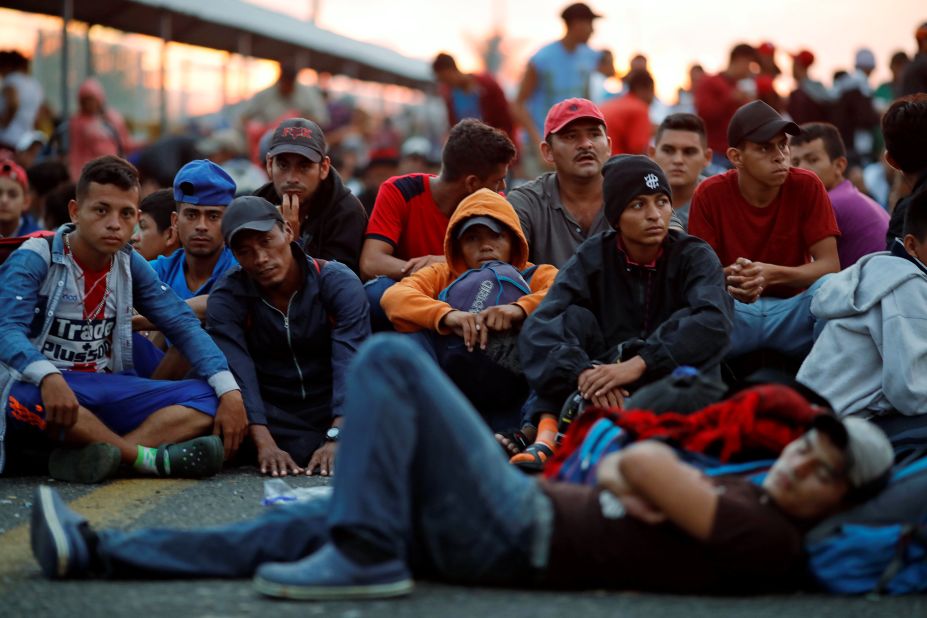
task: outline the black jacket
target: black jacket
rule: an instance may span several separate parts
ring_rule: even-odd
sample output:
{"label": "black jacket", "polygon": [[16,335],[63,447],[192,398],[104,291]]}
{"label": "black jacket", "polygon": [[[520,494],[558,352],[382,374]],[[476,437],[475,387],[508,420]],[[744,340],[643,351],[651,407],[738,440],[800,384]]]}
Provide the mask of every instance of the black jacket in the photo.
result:
{"label": "black jacket", "polygon": [[[308,213],[301,223],[299,243],[309,255],[323,259],[339,261],[358,274],[360,253],[367,224],[367,214],[360,202],[344,184],[336,170],[332,167],[328,175],[311,198]],[[264,198],[277,206],[283,202],[271,182],[264,185],[255,191],[254,195]]]}
{"label": "black jacket", "polygon": [[[578,375],[595,361],[609,363],[640,355],[648,368],[640,384],[653,381],[684,364],[706,370],[719,364],[728,348],[733,319],[733,302],[725,287],[723,269],[713,249],[701,239],[671,229],[663,245],[663,250],[654,267],[629,264],[623,251],[618,248],[616,231],[599,234],[582,243],[575,255],[563,266],[544,300],[526,321],[519,339],[522,365],[530,384],[545,402],[561,402],[576,389]],[[577,313],[575,307],[590,318],[579,329],[595,332],[577,332],[577,324],[569,317]]]}
{"label": "black jacket", "polygon": [[913,200],[915,196],[922,192],[927,192],[927,172],[923,172],[917,180],[910,194],[897,202],[892,212],[886,236],[886,250],[893,250],[896,238],[903,239],[904,235],[904,221],[909,205]]}
{"label": "black jacket", "polygon": [[263,299],[252,279],[239,267],[231,268],[214,287],[207,304],[206,329],[226,356],[231,370],[241,388],[250,423],[268,425],[272,433],[282,425],[290,429],[323,430],[330,425],[332,417],[340,415],[345,397],[347,368],[361,342],[370,335],[369,308],[360,280],[342,264],[328,261],[319,271],[294,242],[291,248],[304,276],[304,283],[291,300],[287,314],[282,313]]}

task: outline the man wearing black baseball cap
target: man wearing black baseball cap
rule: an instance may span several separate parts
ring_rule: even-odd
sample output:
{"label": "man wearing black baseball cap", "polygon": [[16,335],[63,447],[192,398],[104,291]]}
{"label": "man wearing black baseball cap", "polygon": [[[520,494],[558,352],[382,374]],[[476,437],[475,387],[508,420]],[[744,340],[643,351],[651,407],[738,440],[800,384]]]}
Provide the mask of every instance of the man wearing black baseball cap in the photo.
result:
{"label": "man wearing black baseball cap", "polygon": [[537,443],[511,460],[529,466],[543,461],[553,449],[556,426],[555,415],[568,397],[578,389],[584,398],[601,407],[621,406],[626,395],[686,364],[714,374],[727,349],[732,317],[732,301],[725,291],[721,264],[706,242],[668,227],[673,210],[670,184],[661,168],[652,159],[637,155],[621,155],[611,158],[603,169],[604,215],[613,229],[592,237],[579,247],[575,256],[564,265],[540,306],[525,322],[519,341],[523,370],[538,398],[532,414],[538,424]]}
{"label": "man wearing black baseball cap", "polygon": [[302,118],[292,118],[282,122],[274,131],[266,157],[266,168],[271,181],[253,193],[280,207],[284,217],[304,250],[310,255],[324,259],[341,261],[356,273],[367,220],[366,212],[360,202],[344,184],[339,174],[331,165],[324,134],[318,123]]}
{"label": "man wearing black baseball cap", "polygon": [[224,353],[234,374],[239,378],[260,472],[274,476],[318,470],[323,476],[331,473],[338,438],[345,387],[345,370],[359,344],[370,334],[368,306],[359,278],[341,263],[308,257],[295,241],[289,225],[276,207],[259,196],[242,196],[231,201],[222,220],[221,231],[241,268],[230,271],[215,287],[209,297],[206,313],[207,330]]}
{"label": "man wearing black baseball cap", "polygon": [[840,270],[836,239],[840,235],[833,209],[824,186],[815,174],[799,168],[791,168],[788,136],[799,134],[800,128],[762,101],[754,101],[739,108],[728,125],[728,148],[726,154],[735,169],[710,178],[699,185],[692,200],[688,232],[710,243],[724,266],[727,290],[735,300],[735,321],[729,356],[734,357],[761,349],[772,349],[787,356],[802,357],[811,349],[814,318],[810,312],[811,300],[824,275]]}

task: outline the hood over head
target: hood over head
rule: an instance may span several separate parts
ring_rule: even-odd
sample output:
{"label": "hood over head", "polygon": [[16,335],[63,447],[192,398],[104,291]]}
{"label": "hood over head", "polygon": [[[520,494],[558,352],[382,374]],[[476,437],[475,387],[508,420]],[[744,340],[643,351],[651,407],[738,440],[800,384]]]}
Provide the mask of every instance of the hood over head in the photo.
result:
{"label": "hood over head", "polygon": [[444,247],[446,260],[454,277],[458,276],[468,269],[459,250],[457,234],[460,225],[467,219],[478,216],[489,217],[499,222],[513,234],[512,251],[510,263],[519,270],[523,270],[527,267],[529,251],[528,244],[521,227],[517,214],[509,202],[499,193],[484,188],[473,193],[462,200],[451,217],[445,237]]}

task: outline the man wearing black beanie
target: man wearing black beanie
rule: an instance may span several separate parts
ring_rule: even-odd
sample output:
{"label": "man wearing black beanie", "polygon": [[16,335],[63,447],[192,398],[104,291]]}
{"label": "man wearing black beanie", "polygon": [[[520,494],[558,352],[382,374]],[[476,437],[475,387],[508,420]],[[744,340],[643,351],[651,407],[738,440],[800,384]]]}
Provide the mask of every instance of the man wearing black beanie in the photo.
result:
{"label": "man wearing black beanie", "polygon": [[661,168],[646,156],[622,155],[611,158],[603,168],[604,213],[613,230],[591,237],[563,267],[545,299],[524,324],[519,340],[523,370],[538,398],[533,420],[538,423],[537,441],[524,452],[513,457],[513,462],[527,467],[544,461],[553,451],[556,432],[556,412],[576,389],[594,406],[622,407],[626,396],[686,364],[704,372],[715,373],[727,349],[733,314],[733,302],[726,292],[722,267],[710,246],[702,240],[668,228],[672,211],[671,188]]}

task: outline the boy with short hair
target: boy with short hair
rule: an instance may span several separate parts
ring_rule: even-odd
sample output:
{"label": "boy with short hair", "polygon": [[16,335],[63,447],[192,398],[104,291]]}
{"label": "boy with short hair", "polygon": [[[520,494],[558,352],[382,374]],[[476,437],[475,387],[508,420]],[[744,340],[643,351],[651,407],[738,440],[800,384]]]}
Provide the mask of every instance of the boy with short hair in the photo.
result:
{"label": "boy with short hair", "polygon": [[[98,482],[112,475],[122,461],[140,472],[162,476],[210,476],[220,471],[224,447],[218,436],[195,438],[211,431],[224,437],[225,456],[230,456],[241,442],[247,423],[239,389],[220,351],[205,333],[187,306],[161,282],[143,259],[127,245],[136,223],[139,187],[137,170],[125,160],[109,155],[86,164],[69,208],[72,223],[61,227],[51,242],[44,238],[29,239],[0,266],[0,333],[0,390],[5,413],[0,419],[0,436],[8,421],[14,430],[35,433],[43,430],[52,443],[78,446],[53,450],[48,469],[54,478],[80,482]],[[133,306],[146,313],[188,358],[201,379],[169,383],[134,376],[131,318]],[[4,456],[0,445],[0,467]]]}
{"label": "boy with short hair", "polygon": [[139,207],[139,219],[138,230],[133,239],[133,247],[148,261],[154,260],[160,256],[169,256],[180,246],[176,232],[172,225],[171,219],[176,207],[172,189],[161,189],[150,194],[141,200]]}
{"label": "boy with short hair", "polygon": [[840,270],[836,239],[840,234],[831,204],[821,181],[812,172],[790,167],[788,135],[799,135],[802,130],[762,101],[753,101],[737,109],[729,124],[727,156],[735,168],[701,182],[693,197],[688,232],[705,240],[715,251],[724,267],[728,291],[735,300],[735,319],[729,356],[736,357],[761,349],[772,349],[788,356],[804,356],[812,345],[813,318],[808,308],[819,281],[824,275]]}
{"label": "boy with short hair", "polygon": [[577,390],[597,407],[620,407],[631,391],[672,372],[677,366],[688,365],[709,372],[716,371],[728,346],[733,304],[724,289],[723,273],[716,255],[703,240],[668,228],[672,210],[670,184],[660,167],[648,157],[625,155],[612,158],[603,170],[606,217],[615,230],[592,237],[562,269],[543,302],[525,323],[519,342],[522,363],[530,385],[539,394],[534,416],[540,419],[536,444],[511,459],[520,464],[542,463],[552,454],[557,430],[556,414],[570,394]]}
{"label": "boy with short hair", "polygon": [[660,165],[669,180],[673,195],[673,209],[682,226],[682,231],[687,231],[690,206],[695,190],[703,179],[702,173],[712,160],[712,150],[708,146],[704,122],[696,114],[684,113],[675,113],[666,117],[657,129],[654,145],[649,148],[648,156]]}
{"label": "boy with short hair", "polygon": [[890,253],[883,252],[863,257],[852,267],[830,278],[816,293],[811,309],[817,318],[827,322],[797,374],[797,379],[829,400],[839,415],[879,415],[893,412],[909,415],[927,414],[927,380],[923,379],[927,366],[927,193],[921,192],[910,202],[906,213],[904,238],[897,240]]}
{"label": "boy with short hair", "polygon": [[837,242],[841,270],[851,266],[863,256],[883,250],[885,236],[889,221],[889,215],[883,208],[868,196],[860,192],[844,174],[848,163],[846,148],[837,127],[828,123],[807,123],[800,126],[802,133],[790,139],[791,163],[795,167],[814,172],[827,189],[841,234]]}
{"label": "boy with short hair", "polygon": [[31,218],[24,216],[28,206],[29,185],[27,175],[24,169],[11,160],[1,160],[0,165],[0,238],[23,236],[39,230]]}
{"label": "boy with short hair", "polygon": [[[450,220],[445,238],[445,262],[433,264],[400,281],[384,293],[381,306],[397,331],[415,333],[417,338],[493,426],[504,430],[520,420],[520,408],[527,396],[527,387],[522,377],[502,368],[485,355],[490,343],[517,333],[523,322],[543,299],[557,272],[552,265],[535,266],[528,261],[528,246],[515,211],[505,198],[488,189],[481,189],[462,200]],[[455,288],[478,286],[477,293],[465,295],[465,306],[454,302]],[[509,285],[519,299],[498,301]],[[522,288],[500,281],[505,276]]]}

